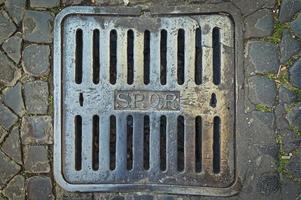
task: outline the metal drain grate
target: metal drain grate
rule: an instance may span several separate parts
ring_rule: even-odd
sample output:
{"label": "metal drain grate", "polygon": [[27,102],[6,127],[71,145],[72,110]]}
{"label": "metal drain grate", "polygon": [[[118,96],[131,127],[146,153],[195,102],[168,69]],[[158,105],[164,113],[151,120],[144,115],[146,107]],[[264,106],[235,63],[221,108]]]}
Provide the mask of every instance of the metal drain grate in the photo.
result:
{"label": "metal drain grate", "polygon": [[210,15],[152,14],[142,14],[134,9],[117,13],[90,7],[76,7],[62,11],[56,21],[54,58],[55,110],[55,177],[67,190],[88,191],[110,191],[151,190],[161,192],[196,194],[212,194],[212,191],[219,191],[220,195],[225,195],[225,188],[230,187],[235,180],[234,140],[235,136],[235,76],[234,53],[234,25],[228,16],[214,14]]}

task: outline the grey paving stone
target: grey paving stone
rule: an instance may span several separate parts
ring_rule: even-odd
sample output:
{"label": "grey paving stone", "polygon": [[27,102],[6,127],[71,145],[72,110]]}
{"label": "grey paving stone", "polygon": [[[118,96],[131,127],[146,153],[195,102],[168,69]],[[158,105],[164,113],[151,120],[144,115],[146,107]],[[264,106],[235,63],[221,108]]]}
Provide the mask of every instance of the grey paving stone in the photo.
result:
{"label": "grey paving stone", "polygon": [[85,0],[61,0],[61,1],[63,5],[63,6],[72,5],[76,5],[80,4]]}
{"label": "grey paving stone", "polygon": [[0,125],[7,130],[9,130],[11,126],[15,124],[17,122],[18,118],[15,114],[11,112],[8,108],[1,103],[0,104]]}
{"label": "grey paving stone", "polygon": [[134,200],[153,200],[154,198],[154,196],[152,195],[135,195],[134,198]]}
{"label": "grey paving stone", "polygon": [[281,191],[282,189],[282,199],[285,200],[296,200],[300,199],[301,195],[301,185],[299,184],[295,184],[297,183],[293,181],[288,179],[289,178],[284,177],[282,181],[281,182],[282,186]]}
{"label": "grey paving stone", "polygon": [[280,55],[281,53],[280,62],[283,64],[287,62],[292,56],[298,53],[301,49],[301,44],[297,39],[293,38],[293,37],[288,30],[284,30],[283,32],[282,39],[280,45]]}
{"label": "grey paving stone", "polygon": [[49,200],[54,199],[52,192],[52,185],[51,180],[49,177],[41,176],[35,176],[30,178],[26,181],[27,183],[26,190],[27,188],[28,199],[33,200]]}
{"label": "grey paving stone", "polygon": [[[93,196],[92,193],[81,193],[69,192],[65,190],[58,185],[56,185],[55,189],[56,195],[56,199],[65,200],[93,200]],[[97,193],[94,199],[95,200],[105,200],[110,199],[109,196],[105,195],[107,197],[104,199],[97,199]]]}
{"label": "grey paving stone", "polygon": [[59,6],[60,1],[58,0],[30,0],[30,6],[34,8],[50,8]]}
{"label": "grey paving stone", "polygon": [[251,74],[255,72],[256,73],[262,73],[277,72],[278,69],[280,64],[279,59],[278,49],[277,45],[268,42],[260,41],[251,41],[247,43],[247,48],[246,61],[247,71]]}
{"label": "grey paving stone", "polygon": [[17,83],[14,87],[9,88],[3,92],[3,96],[2,99],[5,105],[6,105],[10,108],[17,114],[20,116],[23,116],[25,112],[25,108],[22,95],[22,87],[21,83]]}
{"label": "grey paving stone", "polygon": [[8,38],[16,31],[16,27],[6,12],[2,10],[1,12],[0,10],[0,44],[2,43]]}
{"label": "grey paving stone", "polygon": [[8,133],[1,125],[0,128],[0,145],[4,140],[4,139],[8,134]]}
{"label": "grey paving stone", "polygon": [[291,23],[291,28],[294,33],[300,38],[301,38],[301,15],[299,16],[292,22]]}
{"label": "grey paving stone", "polygon": [[286,104],[280,103],[279,105],[275,106],[275,115],[276,119],[275,121],[277,129],[277,131],[281,132],[287,129],[289,129],[289,125],[287,119],[285,118],[286,114],[286,106],[287,108]]}
{"label": "grey paving stone", "polygon": [[260,9],[263,8],[273,8],[275,4],[275,1],[273,0],[254,0],[250,1],[242,0],[232,0],[232,2],[238,6],[241,11],[243,15],[248,15],[255,11]]}
{"label": "grey paving stone", "polygon": [[287,22],[291,20],[294,15],[300,10],[301,10],[301,0],[283,0],[281,4],[281,6],[279,16],[279,21],[283,23],[283,22]]}
{"label": "grey paving stone", "polygon": [[275,160],[278,159],[279,153],[279,145],[273,143],[271,144],[254,144],[254,145],[258,152],[258,155],[267,155],[271,157]]}
{"label": "grey paving stone", "polygon": [[274,23],[272,13],[271,11],[267,9],[262,9],[264,10],[260,10],[246,17],[245,22],[245,36],[246,38],[257,37],[264,37],[269,36],[273,33]]}
{"label": "grey paving stone", "polygon": [[25,12],[25,14],[23,22],[23,39],[31,42],[42,43],[50,43],[52,40],[52,26],[51,24],[53,20],[53,16],[49,12],[45,11],[29,11],[29,10]]}
{"label": "grey paving stone", "polygon": [[0,0],[0,5],[4,3],[6,1],[4,0]]}
{"label": "grey paving stone", "polygon": [[295,133],[289,130],[284,130],[280,132],[281,137],[282,135],[283,143],[283,149],[286,153],[290,153],[291,152],[299,147],[300,147],[301,143],[301,137],[299,136]]}
{"label": "grey paving stone", "polygon": [[298,100],[298,97],[288,89],[286,87],[282,86],[280,86],[279,91],[279,103],[283,103],[290,104]]}
{"label": "grey paving stone", "polygon": [[21,20],[22,20],[24,15],[26,4],[26,0],[6,0],[5,5],[6,9],[16,24],[19,24]]}
{"label": "grey paving stone", "polygon": [[0,50],[0,85],[3,84],[3,85],[12,86],[16,83],[17,79],[20,78],[21,75],[20,70],[17,69],[14,63],[10,61],[6,55]]}
{"label": "grey paving stone", "polygon": [[25,104],[28,113],[35,114],[45,114],[47,113],[48,105],[48,94],[49,96],[48,86],[47,82],[43,81],[35,81],[33,82],[28,82],[24,84],[24,88]]}
{"label": "grey paving stone", "polygon": [[289,69],[290,81],[292,85],[296,87],[301,88],[301,77],[300,79],[301,75],[301,57],[300,59],[296,61],[294,65]]}
{"label": "grey paving stone", "polygon": [[21,46],[22,42],[21,33],[18,32],[13,36],[6,40],[3,44],[3,49],[7,54],[15,63],[19,63],[21,56]]}
{"label": "grey paving stone", "polygon": [[21,136],[22,140],[22,144],[52,144],[53,142],[53,137],[52,118],[49,116],[26,116],[22,118]]}
{"label": "grey paving stone", "polygon": [[26,172],[33,173],[48,173],[50,170],[50,166],[48,158],[48,147],[46,146],[31,146],[27,145],[29,146],[24,146],[23,150],[24,156],[24,167]]}
{"label": "grey paving stone", "polygon": [[289,173],[293,175],[293,177],[298,179],[301,180],[301,151],[300,149],[296,152],[298,153],[293,154],[292,158],[289,161],[286,166],[286,171],[287,169]]}
{"label": "grey paving stone", "polygon": [[252,103],[257,104],[263,104],[268,106],[271,107],[274,105],[276,96],[276,86],[274,81],[262,76],[253,76],[249,78],[249,97]]}
{"label": "grey paving stone", "polygon": [[0,185],[0,189],[4,187],[7,182],[20,171],[20,166],[15,163],[8,158],[5,154],[0,151]]}
{"label": "grey paving stone", "polygon": [[278,173],[267,173],[265,174],[260,175],[262,176],[257,177],[256,184],[256,190],[260,193],[264,194],[264,195],[268,196],[273,193],[277,192],[280,188],[280,181]]}
{"label": "grey paving stone", "polygon": [[288,120],[290,125],[301,130],[301,103],[299,103],[288,113],[287,118]]}
{"label": "grey paving stone", "polygon": [[2,151],[8,155],[11,158],[15,161],[20,164],[22,164],[21,152],[20,137],[19,132],[19,128],[17,127],[15,127],[10,133],[6,140],[5,141],[2,146]]}
{"label": "grey paving stone", "polygon": [[26,47],[25,48],[23,52],[23,65],[24,71],[33,76],[38,77],[45,75],[49,73],[50,62],[49,64],[50,49],[48,45],[41,45],[33,44]]}
{"label": "grey paving stone", "polygon": [[24,200],[25,198],[25,178],[19,174],[12,179],[4,190],[3,189],[3,194],[10,200]]}

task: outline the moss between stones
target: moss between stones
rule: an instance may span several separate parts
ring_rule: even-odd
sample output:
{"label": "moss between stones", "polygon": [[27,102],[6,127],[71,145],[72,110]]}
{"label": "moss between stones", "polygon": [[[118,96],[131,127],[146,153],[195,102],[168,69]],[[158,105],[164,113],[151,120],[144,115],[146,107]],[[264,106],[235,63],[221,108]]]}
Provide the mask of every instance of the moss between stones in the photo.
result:
{"label": "moss between stones", "polygon": [[272,112],[272,108],[269,107],[263,104],[256,104],[256,110],[263,112]]}
{"label": "moss between stones", "polygon": [[277,44],[280,43],[282,37],[282,33],[284,29],[288,29],[290,28],[289,23],[280,23],[277,18],[276,21],[274,25],[274,30],[272,35],[266,38],[266,42],[267,41]]}

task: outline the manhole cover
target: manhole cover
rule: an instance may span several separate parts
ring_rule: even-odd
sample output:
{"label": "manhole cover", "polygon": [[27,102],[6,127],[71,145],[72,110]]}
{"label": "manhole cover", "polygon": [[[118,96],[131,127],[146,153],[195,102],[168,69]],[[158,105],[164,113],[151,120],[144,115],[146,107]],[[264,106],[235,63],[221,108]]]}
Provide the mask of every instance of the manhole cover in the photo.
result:
{"label": "manhole cover", "polygon": [[229,195],[234,193],[233,184],[236,178],[235,159],[235,98],[234,24],[229,16],[224,14],[199,14],[181,11],[164,13],[142,12],[138,9],[104,9],[89,7],[74,7],[63,10],[56,19],[54,55],[55,115],[55,175],[58,182],[67,190],[80,191],[136,191],[147,190],[172,193],[216,195]]}

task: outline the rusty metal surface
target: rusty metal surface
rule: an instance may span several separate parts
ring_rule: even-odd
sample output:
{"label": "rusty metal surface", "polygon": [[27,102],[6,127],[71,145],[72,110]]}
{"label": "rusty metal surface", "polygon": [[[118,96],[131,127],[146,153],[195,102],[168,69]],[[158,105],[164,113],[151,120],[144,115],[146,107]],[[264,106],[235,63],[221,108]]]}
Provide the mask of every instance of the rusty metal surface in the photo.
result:
{"label": "rusty metal surface", "polygon": [[[58,182],[66,189],[75,191],[109,191],[148,190],[161,192],[190,194],[225,195],[221,192],[224,188],[231,187],[235,179],[235,104],[236,99],[235,92],[234,25],[229,16],[218,14],[199,14],[183,15],[178,11],[178,15],[142,14],[134,10],[121,14],[108,12],[91,7],[75,7],[63,12],[56,20],[55,39],[54,75],[55,95],[55,176]],[[217,85],[213,83],[213,60],[212,31],[217,26],[220,31],[221,53],[221,83]],[[182,86],[177,83],[177,30],[182,28],[185,32],[185,76]],[[83,30],[83,75],[81,84],[75,83],[75,36],[77,28]],[[213,120],[215,116],[219,116],[221,120],[220,141],[220,173],[213,173]],[[181,173],[177,169],[177,137],[176,133],[177,119],[180,115],[184,117],[185,136],[184,141],[184,169]],[[202,85],[195,84],[195,31],[199,27],[202,32],[202,58],[203,68]],[[82,170],[76,170],[75,163],[74,117],[78,115],[82,116]],[[92,51],[93,41],[92,36],[95,29],[100,30],[100,59],[99,83],[93,83],[91,74],[93,60]],[[117,33],[117,71],[115,84],[110,84],[109,62],[110,32],[113,28]],[[195,119],[198,115],[202,117],[202,172],[195,172]],[[143,169],[143,148],[141,138],[143,131],[143,118],[147,114],[150,118],[150,166],[148,170]],[[99,169],[94,170],[92,166],[92,119],[93,115],[98,115],[100,128],[99,147]],[[129,114],[133,117],[133,170],[126,170],[126,118]],[[160,170],[159,145],[160,119],[162,115],[166,116],[167,124],[166,170]],[[160,31],[163,29],[167,30],[167,68],[166,85],[160,84]],[[126,34],[128,30],[132,30],[134,34],[134,71],[133,84],[127,84],[127,45]],[[116,132],[117,136],[116,155],[116,166],[115,170],[110,170],[109,133],[109,121],[111,114],[116,116]],[[145,30],[150,30],[150,83],[146,85],[143,79],[143,34]],[[213,92],[216,96],[217,102],[214,107],[209,104]],[[78,97],[81,93],[83,100],[82,106]],[[127,96],[126,102],[122,96]]]}

